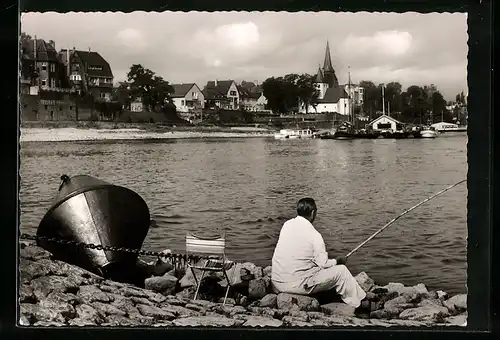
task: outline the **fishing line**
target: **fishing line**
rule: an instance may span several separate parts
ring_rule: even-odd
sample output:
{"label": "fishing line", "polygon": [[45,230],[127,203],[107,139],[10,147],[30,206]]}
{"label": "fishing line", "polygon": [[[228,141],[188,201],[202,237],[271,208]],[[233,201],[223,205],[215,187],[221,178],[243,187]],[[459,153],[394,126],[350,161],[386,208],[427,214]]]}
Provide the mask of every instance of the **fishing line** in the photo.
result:
{"label": "fishing line", "polygon": [[441,194],[449,190],[462,183],[467,181],[468,180],[464,179],[440,191],[424,200],[410,208],[406,210],[402,213],[394,218],[377,231],[367,239],[359,245],[346,255],[346,258],[350,257],[351,255],[371,240],[389,226],[401,217],[423,204],[427,202]]}

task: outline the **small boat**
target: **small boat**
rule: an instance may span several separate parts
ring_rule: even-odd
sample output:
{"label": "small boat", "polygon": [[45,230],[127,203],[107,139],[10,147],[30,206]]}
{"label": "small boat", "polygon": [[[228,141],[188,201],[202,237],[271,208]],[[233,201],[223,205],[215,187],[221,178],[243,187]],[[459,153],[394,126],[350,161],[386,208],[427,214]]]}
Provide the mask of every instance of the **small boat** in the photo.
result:
{"label": "small boat", "polygon": [[415,139],[416,138],[436,138],[439,134],[439,133],[434,127],[430,126],[423,126],[421,127],[415,127],[412,129],[412,133]]}
{"label": "small boat", "polygon": [[[37,232],[38,237],[52,238],[80,243],[93,244],[99,246],[110,246],[119,248],[140,249],[147,235],[150,225],[150,213],[147,205],[140,195],[127,188],[113,185],[93,177],[85,175],[79,175],[70,177],[64,174],[61,178],[62,182],[52,204],[39,224]],[[72,244],[58,243],[40,239],[37,244],[53,254],[54,258],[83,268],[103,277],[122,282],[137,283],[144,282],[137,267],[138,255],[134,253],[122,252],[78,247]]]}
{"label": "small boat", "polygon": [[314,138],[316,137],[315,130],[311,129],[294,130],[290,129],[283,129],[278,132],[278,133],[274,134],[274,139],[299,139]]}
{"label": "small boat", "polygon": [[457,124],[451,123],[447,123],[443,121],[441,122],[430,125],[433,127],[440,133],[452,133],[450,132],[457,133],[462,133],[467,132],[467,126],[460,126]]}

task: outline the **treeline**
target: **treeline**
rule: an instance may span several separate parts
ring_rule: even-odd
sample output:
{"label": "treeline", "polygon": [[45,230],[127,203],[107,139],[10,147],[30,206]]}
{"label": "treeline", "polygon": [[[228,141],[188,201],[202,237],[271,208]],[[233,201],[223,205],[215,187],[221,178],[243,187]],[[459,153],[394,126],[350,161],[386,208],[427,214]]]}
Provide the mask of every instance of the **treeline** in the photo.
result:
{"label": "treeline", "polygon": [[[398,119],[405,122],[410,122],[436,120],[452,121],[459,118],[457,109],[451,111],[447,109],[447,103],[442,94],[434,84],[420,86],[412,85],[404,90],[400,82],[390,82],[384,87],[385,113],[389,112]],[[308,74],[291,74],[279,77],[270,77],[262,83],[263,94],[268,100],[267,108],[276,113],[284,113],[297,112],[302,102],[305,106],[306,110],[310,107],[316,108],[318,101],[318,92],[314,85],[315,76]],[[379,116],[383,112],[382,97],[382,88],[384,84],[375,85],[374,81],[364,80],[358,84],[364,88],[363,106],[355,107],[354,112],[373,118]],[[456,103],[460,106],[465,105],[466,99],[463,93],[456,95]]]}
{"label": "treeline", "polygon": [[[404,90],[399,82],[391,82],[386,84],[384,89],[385,107],[385,112],[404,122],[414,122],[441,121],[441,119],[451,122],[457,118],[457,113],[447,109],[447,102],[437,87],[433,84],[421,86],[417,85],[412,85]],[[382,96],[382,88],[384,84],[375,85],[372,81],[363,80],[358,85],[364,88],[364,101],[362,109],[364,115],[374,118],[378,116],[383,111]],[[461,104],[465,104],[465,97],[462,93],[457,96],[457,103]]]}

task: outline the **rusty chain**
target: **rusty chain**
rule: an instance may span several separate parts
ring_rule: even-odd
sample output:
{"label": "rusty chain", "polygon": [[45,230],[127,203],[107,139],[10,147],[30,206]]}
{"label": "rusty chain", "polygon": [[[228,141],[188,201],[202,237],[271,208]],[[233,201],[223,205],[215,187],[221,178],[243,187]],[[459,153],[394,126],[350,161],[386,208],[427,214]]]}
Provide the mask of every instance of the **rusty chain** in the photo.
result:
{"label": "rusty chain", "polygon": [[23,233],[20,236],[21,239],[36,241],[43,241],[67,245],[73,245],[80,248],[87,249],[91,249],[107,251],[122,252],[129,253],[146,256],[151,256],[159,258],[165,258],[170,260],[175,263],[190,262],[196,262],[202,259],[209,259],[209,256],[205,258],[204,257],[192,255],[186,256],[186,254],[177,254],[160,252],[156,252],[138,249],[133,249],[122,247],[109,246],[97,245],[89,243],[81,242],[70,240],[59,239],[54,237],[38,236],[31,235]]}

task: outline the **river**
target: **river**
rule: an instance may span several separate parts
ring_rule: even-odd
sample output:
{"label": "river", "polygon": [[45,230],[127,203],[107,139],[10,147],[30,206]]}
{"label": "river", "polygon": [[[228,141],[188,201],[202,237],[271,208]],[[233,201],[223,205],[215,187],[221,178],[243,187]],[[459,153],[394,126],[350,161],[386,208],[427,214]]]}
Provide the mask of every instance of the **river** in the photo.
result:
{"label": "river", "polygon": [[[386,139],[345,141],[323,140],[292,140],[276,141],[269,137],[113,141],[25,142],[21,144],[20,175],[21,232],[34,233],[57,190],[61,175],[87,174],[115,184],[125,186],[137,192],[145,199],[158,226],[150,229],[143,249],[158,251],[168,248],[175,252],[183,252],[185,232],[189,231],[208,236],[225,232],[228,240],[227,254],[234,261],[251,261],[262,266],[269,265],[282,223],[295,216],[295,202],[306,195],[316,199],[319,210],[315,226],[322,234],[331,256],[346,254],[382,226],[400,213],[442,189],[465,178],[467,174],[467,136],[443,136],[433,140],[417,139],[395,140]],[[451,293],[466,293],[467,195],[466,185],[462,184],[405,215],[349,258],[348,266],[353,274],[365,271],[378,282],[400,282],[410,285],[423,282],[431,289],[442,289]]]}

